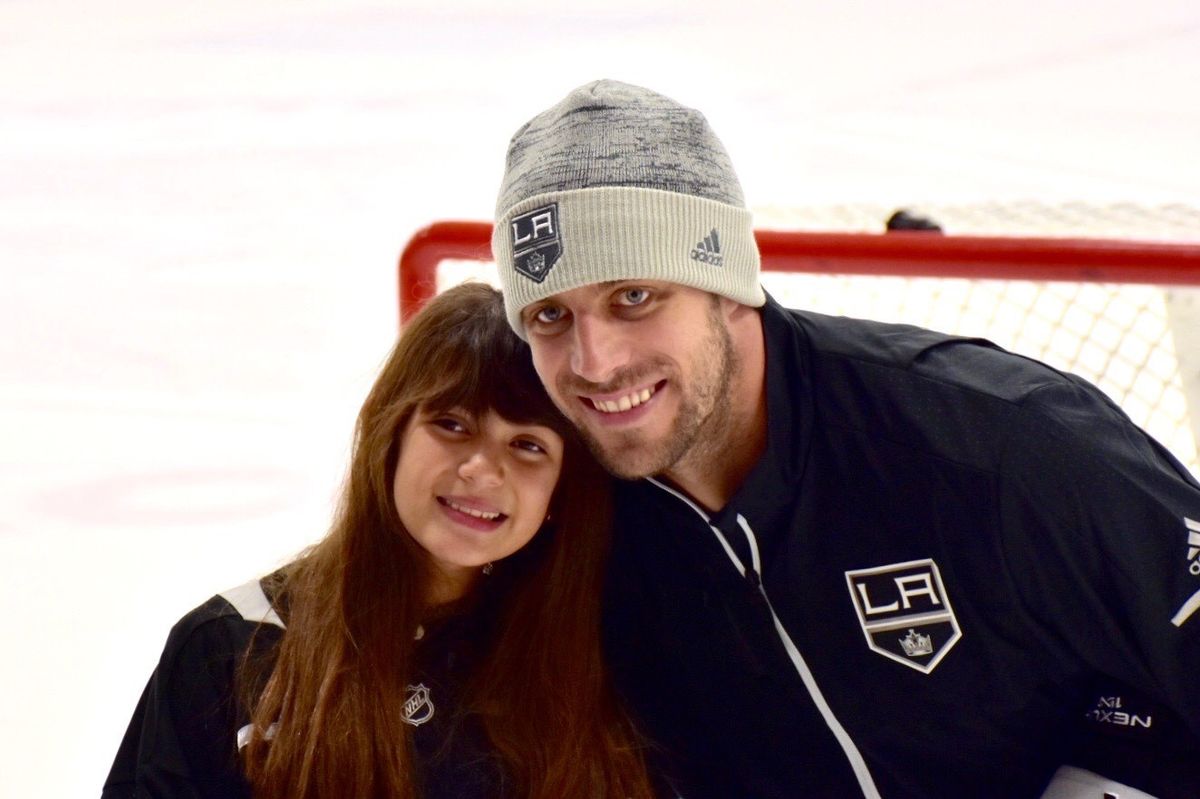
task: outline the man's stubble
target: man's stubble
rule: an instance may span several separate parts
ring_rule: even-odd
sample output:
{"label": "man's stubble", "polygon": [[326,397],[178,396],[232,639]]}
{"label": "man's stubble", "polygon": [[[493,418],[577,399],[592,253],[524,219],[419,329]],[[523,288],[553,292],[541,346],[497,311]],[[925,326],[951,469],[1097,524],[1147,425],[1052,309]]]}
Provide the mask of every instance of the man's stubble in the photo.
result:
{"label": "man's stubble", "polygon": [[[579,432],[598,461],[612,474],[623,479],[636,479],[665,473],[689,464],[701,467],[719,457],[729,444],[733,425],[731,389],[741,365],[731,336],[721,315],[719,297],[713,296],[708,312],[704,346],[694,352],[694,377],[690,386],[679,386],[681,400],[677,416],[665,439],[655,445],[647,443],[637,431],[621,433],[606,446],[586,428],[576,423]],[[630,386],[638,381],[636,372],[651,372],[654,364],[645,364],[617,377],[611,383]],[[575,392],[560,383],[559,390],[564,397]]]}

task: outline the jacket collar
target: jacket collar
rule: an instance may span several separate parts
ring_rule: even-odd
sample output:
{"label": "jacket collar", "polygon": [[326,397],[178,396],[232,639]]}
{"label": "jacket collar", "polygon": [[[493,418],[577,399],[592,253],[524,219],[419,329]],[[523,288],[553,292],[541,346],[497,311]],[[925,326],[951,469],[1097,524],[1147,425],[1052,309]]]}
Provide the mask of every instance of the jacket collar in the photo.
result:
{"label": "jacket collar", "polygon": [[813,423],[812,360],[808,339],[789,311],[768,294],[766,303],[761,310],[766,364],[765,376],[768,434],[764,454],[726,506],[713,515],[712,523],[723,529],[735,527],[737,514],[744,515],[755,529],[777,529],[784,516],[788,516],[804,473]]}

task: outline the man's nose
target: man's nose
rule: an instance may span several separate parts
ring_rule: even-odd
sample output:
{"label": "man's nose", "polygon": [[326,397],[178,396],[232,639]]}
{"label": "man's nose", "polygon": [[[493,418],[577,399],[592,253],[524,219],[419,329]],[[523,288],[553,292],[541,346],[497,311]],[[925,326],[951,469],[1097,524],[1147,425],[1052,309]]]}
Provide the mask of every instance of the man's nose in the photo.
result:
{"label": "man's nose", "polygon": [[500,459],[486,449],[481,448],[474,451],[458,466],[459,477],[480,487],[494,487],[500,485],[504,478],[503,468]]}
{"label": "man's nose", "polygon": [[578,317],[572,330],[574,338],[571,362],[572,372],[591,383],[603,384],[618,370],[628,363],[630,350],[626,335],[616,328],[614,323],[589,317]]}

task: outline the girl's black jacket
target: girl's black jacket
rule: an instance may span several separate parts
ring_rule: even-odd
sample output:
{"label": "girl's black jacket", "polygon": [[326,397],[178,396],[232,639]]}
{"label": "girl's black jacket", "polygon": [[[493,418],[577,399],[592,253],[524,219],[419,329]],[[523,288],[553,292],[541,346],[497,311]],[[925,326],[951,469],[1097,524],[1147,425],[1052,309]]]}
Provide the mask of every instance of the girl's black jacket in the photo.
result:
{"label": "girl's black jacket", "polygon": [[[265,660],[267,674],[286,620],[286,604],[273,595],[277,574],[218,594],[183,617],[172,629],[159,662],[134,713],[103,790],[101,799],[248,799],[251,795],[238,758],[239,740],[249,733],[249,718],[243,702],[238,701],[237,671],[246,653]],[[413,734],[421,795],[427,799],[488,799],[505,795],[501,768],[473,717],[457,713],[457,701],[481,634],[478,616],[467,614],[448,618],[424,630],[416,649],[418,678],[410,688],[405,719],[415,726]]]}
{"label": "girl's black jacket", "polygon": [[724,509],[709,514],[661,479],[622,483],[618,488],[616,535],[606,599],[606,647],[623,693],[666,757],[684,797],[1039,797],[1058,769],[1056,790],[1111,780],[1161,797],[1200,797],[1200,487],[1184,468],[1088,382],[990,344],[913,328],[789,311],[770,300],[763,310],[769,436],[765,453]]}

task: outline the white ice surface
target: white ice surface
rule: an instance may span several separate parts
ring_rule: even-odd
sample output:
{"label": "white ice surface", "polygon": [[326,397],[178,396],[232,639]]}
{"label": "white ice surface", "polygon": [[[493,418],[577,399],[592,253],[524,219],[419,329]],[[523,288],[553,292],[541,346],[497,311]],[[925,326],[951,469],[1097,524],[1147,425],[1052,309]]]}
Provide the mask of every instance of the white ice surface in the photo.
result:
{"label": "white ice surface", "polygon": [[0,600],[7,626],[0,663],[0,797],[96,796],[139,693],[174,619],[213,593],[270,569],[322,534],[344,467],[353,415],[396,329],[395,258],[412,231],[437,218],[489,219],[508,137],[526,119],[584,81],[607,76],[647,85],[705,111],[737,163],[750,204],[902,203],[1024,199],[1194,203],[1200,190],[1200,7],[1194,1],[972,0],[957,3],[675,2],[651,0],[390,3],[240,0],[185,4],[127,0],[3,0],[0,5]]}

